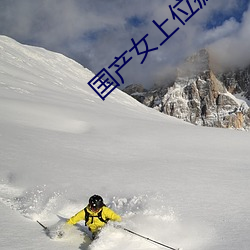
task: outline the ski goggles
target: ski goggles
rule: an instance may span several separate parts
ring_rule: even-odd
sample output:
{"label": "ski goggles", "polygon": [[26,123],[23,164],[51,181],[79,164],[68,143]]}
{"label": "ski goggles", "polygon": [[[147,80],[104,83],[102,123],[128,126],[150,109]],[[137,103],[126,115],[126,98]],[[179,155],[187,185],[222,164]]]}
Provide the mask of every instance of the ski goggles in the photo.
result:
{"label": "ski goggles", "polygon": [[96,207],[98,206],[95,206],[91,205],[93,206],[90,205],[89,207],[91,211],[96,212],[100,210],[102,208]]}

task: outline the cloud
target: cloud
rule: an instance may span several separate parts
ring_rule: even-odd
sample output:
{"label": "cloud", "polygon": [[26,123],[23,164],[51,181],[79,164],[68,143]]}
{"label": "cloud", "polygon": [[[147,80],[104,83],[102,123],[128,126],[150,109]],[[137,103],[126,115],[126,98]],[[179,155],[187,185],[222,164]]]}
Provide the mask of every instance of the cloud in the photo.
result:
{"label": "cloud", "polygon": [[202,38],[202,44],[210,44],[213,42],[220,40],[233,34],[237,33],[237,32],[240,27],[240,25],[233,17],[228,20],[227,20],[220,26],[215,27],[210,30],[206,31],[203,37]]}
{"label": "cloud", "polygon": [[[241,22],[236,23],[231,25],[232,29],[232,32],[228,32],[228,34],[214,41],[210,46],[210,50],[213,54],[214,60],[216,60],[219,65],[224,65],[224,67],[244,67],[250,64],[250,57],[249,53],[250,49],[250,25],[249,27],[250,19],[250,7],[244,13]],[[217,28],[220,30],[226,30],[227,23],[224,23],[221,27]]]}
{"label": "cloud", "polygon": [[[240,12],[242,7],[237,0],[209,0],[198,13],[183,26],[178,20],[173,20],[169,7],[174,0],[95,0],[46,0],[40,1],[26,0],[18,1],[0,0],[0,33],[7,35],[21,42],[44,47],[64,54],[78,61],[96,73],[98,73],[102,68],[106,68],[114,61],[114,57],[120,56],[125,50],[129,50],[133,45],[131,38],[137,42],[148,33],[147,41],[150,49],[158,46],[158,50],[150,52],[143,65],[140,65],[144,55],[137,55],[135,51],[127,53],[127,57],[132,56],[133,58],[120,72],[124,78],[125,84],[136,83],[142,83],[147,87],[157,81],[166,78],[167,72],[185,58],[204,46],[213,45],[214,50],[219,49],[223,46],[231,48],[234,44],[238,43],[235,35],[241,39],[243,45],[243,38],[250,40],[247,24],[247,13],[241,24],[234,14]],[[166,38],[163,34],[152,22],[154,20],[160,24],[168,18],[170,20],[162,27],[170,33],[180,26],[179,31],[164,44],[160,46],[161,42]],[[188,6],[181,5],[184,11],[189,11]],[[194,9],[199,6],[198,1],[194,4],[191,0]],[[142,52],[146,48],[141,44],[139,48]],[[242,47],[247,49],[247,43]]]}

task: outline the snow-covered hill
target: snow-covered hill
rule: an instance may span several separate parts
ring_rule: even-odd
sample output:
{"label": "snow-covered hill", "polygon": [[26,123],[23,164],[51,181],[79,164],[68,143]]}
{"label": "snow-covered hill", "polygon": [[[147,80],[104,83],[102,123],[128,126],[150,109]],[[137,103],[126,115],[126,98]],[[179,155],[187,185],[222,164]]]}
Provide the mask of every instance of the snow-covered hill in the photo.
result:
{"label": "snow-covered hill", "polygon": [[197,127],[167,116],[144,106],[123,92],[116,90],[103,102],[86,83],[94,76],[91,72],[75,62],[61,55],[39,48],[24,46],[9,38],[0,36],[0,198],[1,224],[0,249],[70,249],[111,250],[162,249],[162,247],[108,225],[102,232],[99,238],[91,245],[79,227],[73,227],[62,240],[51,240],[42,232],[42,228],[36,223],[37,219],[52,227],[59,220],[57,216],[69,217],[85,206],[90,195],[96,193],[102,195],[107,205],[113,209],[123,217],[122,225],[136,232],[173,247],[180,247],[186,250],[233,250],[237,249],[248,250],[250,246],[249,233],[250,203],[249,199],[250,189],[249,145],[250,137],[248,132]]}

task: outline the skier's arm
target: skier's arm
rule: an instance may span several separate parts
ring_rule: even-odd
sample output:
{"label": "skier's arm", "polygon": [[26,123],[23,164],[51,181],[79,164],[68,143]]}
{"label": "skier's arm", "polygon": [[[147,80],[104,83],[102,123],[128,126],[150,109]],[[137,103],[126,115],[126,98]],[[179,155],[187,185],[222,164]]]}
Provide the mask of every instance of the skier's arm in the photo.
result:
{"label": "skier's arm", "polygon": [[84,220],[85,216],[85,212],[86,211],[82,210],[80,211],[69,219],[67,222],[67,224],[73,225],[80,221],[80,220]]}
{"label": "skier's arm", "polygon": [[105,216],[106,218],[111,220],[114,221],[121,222],[122,219],[120,215],[117,214],[112,210],[106,207],[105,208]]}

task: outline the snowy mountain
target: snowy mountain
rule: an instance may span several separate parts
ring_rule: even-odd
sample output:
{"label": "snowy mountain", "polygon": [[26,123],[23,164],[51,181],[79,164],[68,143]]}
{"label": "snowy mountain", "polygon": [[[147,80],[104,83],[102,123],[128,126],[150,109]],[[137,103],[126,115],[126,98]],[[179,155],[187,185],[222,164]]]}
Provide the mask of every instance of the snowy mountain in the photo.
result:
{"label": "snowy mountain", "polygon": [[[208,50],[204,49],[191,56],[178,68],[176,78],[171,86],[154,87],[148,91],[146,90],[140,91],[138,88],[131,92],[133,86],[128,86],[124,91],[132,96],[139,101],[148,106],[156,109],[163,113],[182,119],[193,124],[214,127],[245,129],[249,129],[250,125],[250,109],[247,103],[248,102],[250,81],[249,80],[249,69],[229,71],[223,73],[214,71]],[[237,96],[232,94],[238,94]]]}
{"label": "snowy mountain", "polygon": [[244,97],[247,99],[248,103],[250,103],[250,64],[248,67],[233,69],[229,69],[224,71],[223,73],[219,72],[216,74],[219,80],[223,82],[230,93],[237,94],[241,95],[241,98]]}
{"label": "snowy mountain", "polygon": [[146,240],[114,227],[110,224],[102,231],[99,238],[91,244],[85,233],[84,222],[67,230],[63,239],[49,239],[35,220],[39,220],[52,229],[59,223],[65,223],[58,216],[69,218],[85,206],[90,196],[96,193],[103,196],[105,203],[123,217],[122,225],[127,228],[145,236],[175,248],[180,247],[186,250],[233,250],[237,249],[248,250],[250,245],[249,232],[250,204],[249,197],[250,193],[249,148],[250,134],[241,131],[216,129],[194,126],[149,108],[117,89],[103,102],[86,83],[94,76],[90,71],[65,56],[39,48],[22,45],[8,37],[0,36],[0,203],[1,221],[0,248],[6,250],[21,249],[32,249],[133,250],[141,249],[150,250],[164,248]]}

